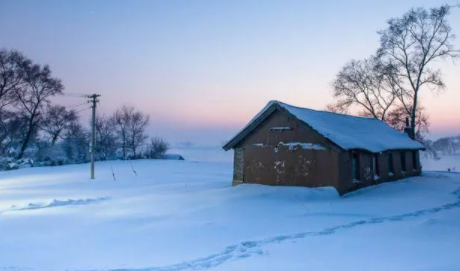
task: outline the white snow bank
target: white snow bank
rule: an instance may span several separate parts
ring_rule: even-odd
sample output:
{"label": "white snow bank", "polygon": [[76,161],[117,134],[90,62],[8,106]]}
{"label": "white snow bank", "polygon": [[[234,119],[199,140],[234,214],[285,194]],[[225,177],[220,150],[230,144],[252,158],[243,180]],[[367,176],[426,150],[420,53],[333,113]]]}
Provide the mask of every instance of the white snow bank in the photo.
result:
{"label": "white snow bank", "polygon": [[84,205],[98,203],[102,201],[105,201],[111,199],[108,197],[99,197],[97,198],[74,199],[61,200],[55,199],[53,199],[47,202],[35,203],[30,203],[23,205],[13,205],[9,208],[5,210],[1,211],[4,212],[11,211],[30,210],[57,207],[75,205]]}
{"label": "white snow bank", "polygon": [[341,199],[336,189],[332,187],[320,187],[316,188],[298,187],[287,186],[285,187],[261,185],[259,184],[249,184],[245,183],[240,185],[233,187],[231,193],[244,194],[250,193],[251,197],[251,201],[257,201],[266,199],[273,200],[289,202],[292,201],[301,201],[306,203],[313,201],[323,201],[336,200]]}

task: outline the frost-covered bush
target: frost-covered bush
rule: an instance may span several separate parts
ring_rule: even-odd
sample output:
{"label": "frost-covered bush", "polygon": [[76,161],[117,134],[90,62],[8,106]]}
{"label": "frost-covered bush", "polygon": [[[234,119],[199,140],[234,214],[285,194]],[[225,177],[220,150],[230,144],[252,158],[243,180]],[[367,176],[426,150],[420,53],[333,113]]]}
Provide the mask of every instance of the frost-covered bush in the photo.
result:
{"label": "frost-covered bush", "polygon": [[83,126],[77,123],[73,123],[69,128],[66,134],[62,143],[62,148],[66,158],[69,160],[69,163],[83,163],[89,161],[89,135],[87,131],[83,127]]}
{"label": "frost-covered bush", "polygon": [[163,139],[159,137],[152,137],[147,147],[147,150],[145,154],[145,157],[151,159],[162,159],[169,148],[169,143]]}
{"label": "frost-covered bush", "polygon": [[53,145],[48,142],[41,142],[37,144],[36,151],[34,157],[35,161],[40,164],[48,166],[61,165],[66,164],[68,159],[66,158],[65,153],[62,146],[62,143],[60,143]]}
{"label": "frost-covered bush", "polygon": [[2,171],[13,170],[21,168],[31,167],[34,166],[34,161],[31,159],[27,158],[19,159],[15,159],[11,157],[2,157],[4,158],[0,158],[0,170]]}

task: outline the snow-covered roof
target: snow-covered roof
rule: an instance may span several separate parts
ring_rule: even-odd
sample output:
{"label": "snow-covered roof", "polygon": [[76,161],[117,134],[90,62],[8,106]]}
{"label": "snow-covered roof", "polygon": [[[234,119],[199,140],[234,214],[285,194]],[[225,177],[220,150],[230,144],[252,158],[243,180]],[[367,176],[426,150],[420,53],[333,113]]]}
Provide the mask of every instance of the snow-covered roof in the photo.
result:
{"label": "snow-covered roof", "polygon": [[267,117],[279,107],[284,109],[302,122],[306,124],[323,136],[345,150],[360,149],[375,153],[388,150],[405,149],[424,149],[423,145],[418,142],[411,139],[407,134],[396,131],[385,123],[375,118],[369,118],[352,116],[348,115],[297,107],[277,101],[271,101],[265,106],[263,110],[256,115],[239,133],[224,146],[226,150],[231,148],[235,145],[257,126],[258,121]]}

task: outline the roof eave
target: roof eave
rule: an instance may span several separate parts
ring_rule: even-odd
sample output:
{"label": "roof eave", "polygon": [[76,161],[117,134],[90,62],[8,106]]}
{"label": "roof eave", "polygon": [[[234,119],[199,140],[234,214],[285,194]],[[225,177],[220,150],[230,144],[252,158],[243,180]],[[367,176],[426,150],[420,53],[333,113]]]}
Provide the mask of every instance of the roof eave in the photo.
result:
{"label": "roof eave", "polygon": [[372,151],[367,149],[359,148],[350,148],[345,150],[348,151],[359,151],[366,152],[374,154],[386,152],[391,151],[413,151],[415,150],[420,151],[420,150],[424,151],[427,149],[423,147],[424,148],[420,147],[422,148],[396,148],[386,149],[378,151]]}

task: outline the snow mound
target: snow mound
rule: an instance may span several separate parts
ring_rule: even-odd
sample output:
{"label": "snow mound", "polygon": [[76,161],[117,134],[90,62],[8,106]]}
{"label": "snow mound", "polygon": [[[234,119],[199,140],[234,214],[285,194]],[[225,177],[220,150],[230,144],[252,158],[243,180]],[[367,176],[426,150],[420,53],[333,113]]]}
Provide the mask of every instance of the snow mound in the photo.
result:
{"label": "snow mound", "polygon": [[99,197],[97,198],[75,199],[71,199],[63,200],[53,199],[47,202],[37,203],[29,203],[25,205],[13,205],[8,209],[3,211],[12,211],[31,210],[47,208],[66,206],[75,205],[85,205],[89,204],[98,203],[102,201],[105,201],[111,199],[108,197]]}
{"label": "snow mound", "polygon": [[424,219],[423,224],[426,225],[431,226],[439,224],[440,220],[439,222],[439,219],[431,218],[429,218],[425,220]]}

